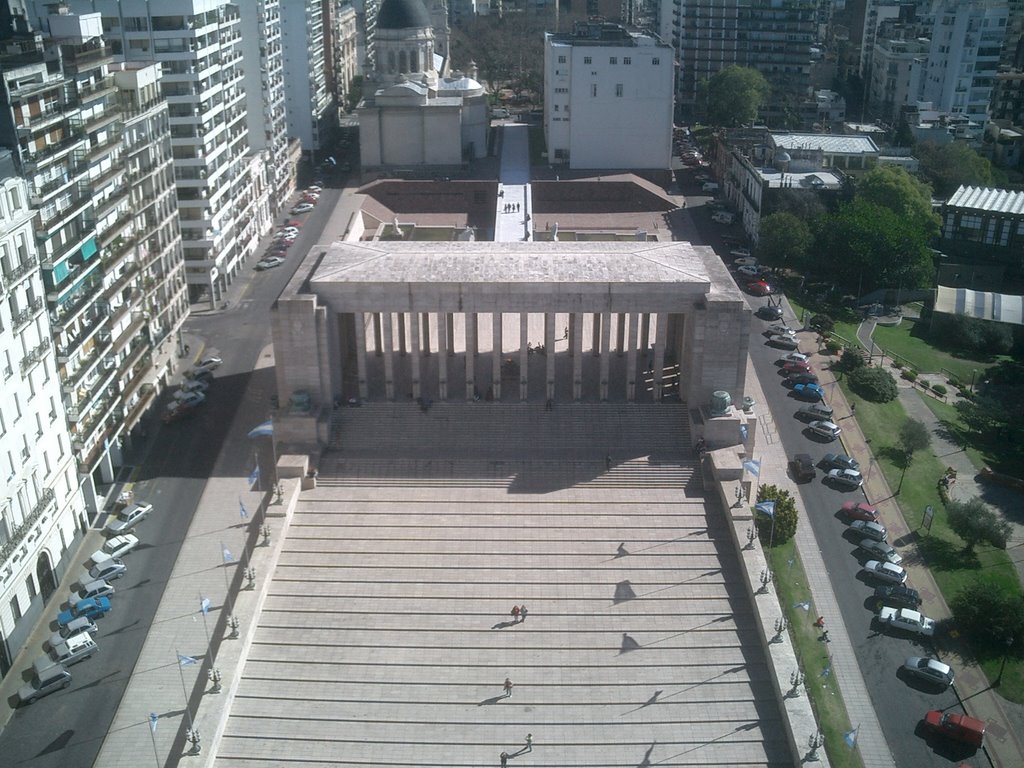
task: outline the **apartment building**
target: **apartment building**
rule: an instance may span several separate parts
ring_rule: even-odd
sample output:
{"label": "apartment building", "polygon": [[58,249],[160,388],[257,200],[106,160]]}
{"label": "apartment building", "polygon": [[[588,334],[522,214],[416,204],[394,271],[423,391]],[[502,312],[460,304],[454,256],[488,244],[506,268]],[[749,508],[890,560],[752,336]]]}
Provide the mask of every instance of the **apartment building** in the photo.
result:
{"label": "apartment building", "polygon": [[330,145],[337,126],[337,112],[333,95],[327,87],[327,56],[325,51],[323,10],[321,0],[293,0],[281,6],[281,37],[284,59],[285,100],[289,135],[299,138],[302,145],[303,154],[314,163],[321,161],[321,149]]}
{"label": "apartment building", "polygon": [[30,207],[30,186],[19,174],[12,152],[0,149],[0,288],[4,300],[0,304],[0,455],[0,563],[0,677],[6,674],[68,566],[66,552],[88,525],[62,402],[61,382],[57,374],[34,230],[35,211]]}
{"label": "apartment building", "polygon": [[358,16],[354,6],[349,0],[345,0],[340,6],[335,17],[335,32],[333,36],[334,44],[332,51],[336,84],[335,89],[335,98],[340,110],[351,111],[356,107],[357,95],[352,88],[355,77],[361,73],[361,63],[359,59],[359,43]]}
{"label": "apartment building", "polygon": [[892,122],[898,119],[902,109],[917,102],[922,89],[922,79],[927,69],[930,44],[929,40],[914,37],[916,27],[906,28],[894,25],[887,30],[883,26],[883,31],[877,36],[868,77],[868,99],[874,113],[883,119]]}
{"label": "apartment building", "polygon": [[665,169],[670,168],[673,115],[673,50],[652,35],[630,32],[618,25],[587,22],[577,24],[571,34],[545,34],[545,102],[544,127],[550,162],[576,169]]}

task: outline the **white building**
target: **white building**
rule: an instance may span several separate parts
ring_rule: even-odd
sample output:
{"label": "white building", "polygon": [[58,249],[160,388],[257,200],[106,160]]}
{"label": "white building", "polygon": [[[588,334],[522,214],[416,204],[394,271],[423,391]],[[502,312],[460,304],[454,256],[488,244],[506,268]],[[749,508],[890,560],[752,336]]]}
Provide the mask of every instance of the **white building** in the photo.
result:
{"label": "white building", "polygon": [[[6,674],[43,610],[44,604],[69,566],[65,555],[87,523],[62,403],[61,386],[54,359],[32,223],[35,212],[29,206],[28,183],[17,177],[11,153],[2,149],[0,159],[0,286],[5,298],[0,304],[0,447],[0,675]],[[26,350],[45,348],[37,357],[26,356]]]}
{"label": "white building", "polygon": [[447,73],[448,60],[435,46],[432,16],[421,0],[385,0],[378,15],[374,42],[375,66],[364,82],[364,97],[359,107],[361,164],[363,172],[372,174],[386,169],[428,167],[435,169],[459,168],[466,162],[484,157],[487,151],[488,108],[485,88],[475,80],[475,71]]}
{"label": "white building", "polygon": [[894,121],[899,117],[902,108],[918,101],[921,92],[923,76],[927,69],[930,44],[927,39],[892,39],[881,36],[876,42],[871,60],[871,69],[869,75],[869,101],[885,120]]}
{"label": "white building", "polygon": [[630,32],[617,25],[586,22],[577,24],[571,34],[545,34],[544,90],[545,100],[544,126],[549,162],[568,165],[574,169],[666,169],[670,167],[673,118],[674,61],[672,48],[649,35]]}
{"label": "white building", "polygon": [[326,59],[322,0],[290,0],[281,5],[281,42],[283,47],[286,114],[289,134],[301,141],[303,153],[315,161],[320,160],[320,151],[329,141],[337,119],[334,97],[327,87]]}

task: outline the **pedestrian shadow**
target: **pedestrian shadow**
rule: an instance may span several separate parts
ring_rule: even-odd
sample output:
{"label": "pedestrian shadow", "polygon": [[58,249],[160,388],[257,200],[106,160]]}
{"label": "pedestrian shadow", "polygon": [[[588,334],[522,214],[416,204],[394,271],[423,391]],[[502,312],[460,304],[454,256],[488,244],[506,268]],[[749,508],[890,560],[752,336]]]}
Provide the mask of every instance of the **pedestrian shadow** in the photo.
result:
{"label": "pedestrian shadow", "polygon": [[663,692],[663,690],[657,690],[648,700],[631,710],[624,712],[622,716],[625,716],[641,710],[658,702],[659,697]]}
{"label": "pedestrian shadow", "polygon": [[639,642],[626,633],[623,633],[619,654],[621,655],[633,651],[638,650],[642,647]]}
{"label": "pedestrian shadow", "polygon": [[477,706],[493,705],[504,699],[509,697],[503,694],[502,694],[480,701]]}
{"label": "pedestrian shadow", "polygon": [[657,742],[655,740],[647,750],[642,760],[638,764],[637,768],[650,768],[651,764],[651,760],[650,759]]}
{"label": "pedestrian shadow", "polygon": [[492,626],[491,629],[503,629],[517,624],[521,622],[514,620],[511,620],[500,622]]}
{"label": "pedestrian shadow", "polygon": [[636,599],[636,594],[629,580],[625,580],[616,584],[615,593],[613,599],[613,604],[617,604],[631,600]]}

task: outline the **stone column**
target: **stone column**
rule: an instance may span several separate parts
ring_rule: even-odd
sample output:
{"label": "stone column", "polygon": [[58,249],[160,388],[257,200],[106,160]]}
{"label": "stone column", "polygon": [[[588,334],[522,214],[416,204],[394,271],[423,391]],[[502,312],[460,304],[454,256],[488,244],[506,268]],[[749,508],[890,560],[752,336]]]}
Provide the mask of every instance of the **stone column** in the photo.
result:
{"label": "stone column", "polygon": [[418,400],[421,396],[420,365],[420,346],[419,323],[419,314],[412,311],[409,315],[410,322],[411,344],[411,358],[412,390],[413,398]]}
{"label": "stone column", "polygon": [[528,313],[520,313],[520,347],[519,351],[520,367],[519,380],[520,378],[520,400],[526,402],[528,394]]}
{"label": "stone column", "polygon": [[451,347],[449,343],[450,336],[449,332],[450,326],[449,321],[450,315],[447,313],[438,313],[438,341],[439,345],[438,360],[438,398],[442,401],[447,400],[448,395],[447,384],[447,359],[450,353]]}
{"label": "stone column", "polygon": [[607,401],[608,397],[609,381],[610,350],[611,314],[606,312],[601,314],[600,363],[600,386],[599,395],[602,402]]}
{"label": "stone column", "polygon": [[447,345],[448,355],[450,356],[454,356],[455,343],[454,330],[454,313],[445,313],[446,322]]}
{"label": "stone column", "polygon": [[617,313],[617,339],[616,350],[618,356],[622,356],[625,351],[626,318],[626,313]]}
{"label": "stone column", "polygon": [[636,313],[629,313],[628,318],[629,328],[627,341],[627,371],[626,384],[627,388],[626,397],[628,402],[636,402],[637,350],[638,323],[639,315]]}
{"label": "stone column", "polygon": [[579,402],[582,398],[582,327],[585,315],[581,313],[575,313],[570,316],[570,353],[573,363],[573,400]]}
{"label": "stone column", "polygon": [[430,313],[424,312],[422,316],[421,324],[423,337],[422,352],[423,356],[430,356],[431,352],[430,321]]}
{"label": "stone column", "polygon": [[501,385],[502,377],[501,373],[502,357],[502,312],[493,312],[492,317],[492,382],[493,398],[496,402],[501,400]]}
{"label": "stone column", "polygon": [[394,401],[395,397],[394,384],[393,349],[393,316],[391,312],[385,312],[382,317],[384,349],[383,347],[385,375],[385,396],[388,401]]}
{"label": "stone column", "polygon": [[592,313],[592,320],[593,324],[592,331],[592,353],[595,357],[600,355],[601,345],[602,315],[597,313]]}
{"label": "stone column", "polygon": [[374,334],[374,343],[375,353],[377,356],[381,356],[383,352],[382,318],[380,313],[378,312],[373,314]]}
{"label": "stone column", "polygon": [[360,400],[368,400],[367,368],[366,357],[366,315],[362,312],[355,312],[354,316],[356,343],[356,356],[358,387],[358,396]]}
{"label": "stone column", "polygon": [[472,401],[475,394],[475,358],[477,351],[477,340],[476,336],[477,326],[475,313],[465,313],[464,317],[465,333],[465,351],[466,389],[466,401]]}
{"label": "stone column", "polygon": [[553,400],[555,393],[555,335],[556,315],[553,313],[545,313],[545,339],[546,377],[546,398]]}
{"label": "stone column", "polygon": [[400,356],[406,356],[407,351],[406,313],[400,311],[397,315],[397,329],[399,345],[399,352]]}
{"label": "stone column", "polygon": [[641,332],[640,349],[646,357],[650,346],[649,338],[650,334],[650,313],[643,313],[641,323]]}
{"label": "stone column", "polygon": [[665,350],[667,331],[667,313],[657,313],[656,318],[654,353],[653,396],[654,402],[660,402],[662,396]]}

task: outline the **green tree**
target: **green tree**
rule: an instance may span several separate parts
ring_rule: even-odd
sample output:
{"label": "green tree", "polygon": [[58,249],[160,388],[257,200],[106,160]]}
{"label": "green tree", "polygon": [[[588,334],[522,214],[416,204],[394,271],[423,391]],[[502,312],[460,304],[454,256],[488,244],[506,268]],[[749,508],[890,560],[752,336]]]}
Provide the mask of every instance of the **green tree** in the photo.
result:
{"label": "green tree", "polygon": [[716,127],[734,127],[754,122],[761,107],[771,93],[771,87],[763,75],[755,69],[730,64],[702,84],[708,122]]}
{"label": "green tree", "polygon": [[914,227],[922,232],[929,242],[939,235],[941,219],[932,209],[932,191],[929,185],[920,181],[901,168],[894,166],[876,166],[857,181],[856,194],[858,198],[887,208],[902,217]]}
{"label": "green tree", "polygon": [[760,260],[771,265],[784,266],[802,263],[813,242],[813,236],[810,229],[805,222],[790,213],[781,212],[770,214],[761,220],[757,249],[757,255]]}
{"label": "green tree", "polygon": [[950,527],[965,543],[964,552],[973,552],[975,546],[980,543],[987,543],[998,549],[1005,549],[1010,534],[1012,530],[1011,525],[986,505],[976,496],[965,502],[950,500],[946,505],[947,517]]}
{"label": "green tree", "polygon": [[1015,640],[1009,651],[1017,654],[1024,645],[1024,600],[1021,595],[1010,590],[990,578],[975,578],[955,595],[950,606],[957,624],[974,642],[976,646],[992,654],[1001,654],[1007,651],[1006,643],[1011,637]]}
{"label": "green tree", "polygon": [[838,213],[819,218],[816,236],[816,252],[830,255],[818,267],[827,266],[829,279],[848,291],[863,295],[879,288],[916,288],[930,286],[934,270],[928,234],[912,224],[900,213],[861,197],[839,207]]}
{"label": "green tree", "polygon": [[953,142],[940,145],[934,142],[919,142],[915,147],[915,155],[919,158],[921,174],[931,183],[939,197],[948,198],[960,185],[983,186],[991,186],[996,178],[991,163],[962,142]]}
{"label": "green tree", "polygon": [[[788,541],[796,533],[798,522],[798,513],[795,501],[789,492],[774,485],[763,485],[758,488],[757,499],[758,503],[765,501],[775,501],[773,518],[761,513],[755,513],[755,522],[762,544],[766,545],[771,541],[775,545]],[[774,532],[772,530],[774,518]]]}
{"label": "green tree", "polygon": [[900,494],[906,471],[911,466],[915,454],[919,451],[928,448],[931,443],[931,434],[923,423],[915,419],[909,418],[901,426],[898,435],[898,445],[903,454],[902,461],[900,462],[902,471],[899,484],[896,493]]}
{"label": "green tree", "polygon": [[849,374],[849,384],[852,390],[865,400],[882,403],[895,399],[898,393],[896,382],[890,373],[882,368],[865,366],[857,369]]}

